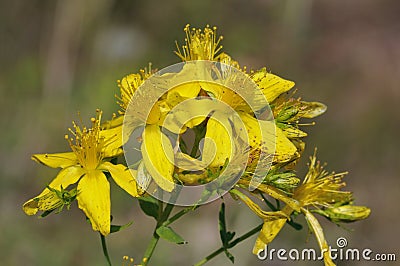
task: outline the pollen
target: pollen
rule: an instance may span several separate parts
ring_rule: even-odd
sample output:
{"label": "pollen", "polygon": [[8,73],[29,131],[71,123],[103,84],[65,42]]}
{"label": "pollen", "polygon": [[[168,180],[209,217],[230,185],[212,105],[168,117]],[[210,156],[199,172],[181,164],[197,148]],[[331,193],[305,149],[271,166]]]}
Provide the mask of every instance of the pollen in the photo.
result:
{"label": "pollen", "polygon": [[121,108],[120,114],[123,114],[126,110],[134,94],[137,90],[143,83],[147,79],[157,71],[152,69],[152,65],[150,62],[148,66],[143,69],[140,69],[139,73],[126,75],[122,80],[118,80],[117,82],[120,89],[120,94],[118,97],[116,94],[117,102]]}
{"label": "pollen", "polygon": [[84,126],[79,126],[73,121],[73,129],[70,128],[69,130],[73,136],[70,138],[66,134],[65,137],[69,143],[72,150],[76,155],[78,159],[80,165],[87,170],[95,170],[103,158],[104,138],[100,138],[100,125],[101,121],[102,111],[96,109],[96,117],[91,119],[92,127],[88,128]]}
{"label": "pollen", "polygon": [[220,43],[223,38],[222,36],[217,37],[217,28],[215,27],[210,28],[209,24],[203,29],[190,28],[188,23],[184,29],[186,34],[185,43],[181,48],[176,41],[177,51],[174,52],[184,61],[197,60],[217,60],[218,56],[217,54],[221,51],[222,47]]}

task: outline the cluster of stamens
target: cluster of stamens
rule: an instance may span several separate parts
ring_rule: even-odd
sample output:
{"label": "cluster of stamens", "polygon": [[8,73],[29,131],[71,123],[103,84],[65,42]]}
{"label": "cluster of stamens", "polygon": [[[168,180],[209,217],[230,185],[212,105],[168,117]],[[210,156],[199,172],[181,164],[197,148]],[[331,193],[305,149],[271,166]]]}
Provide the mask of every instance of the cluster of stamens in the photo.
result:
{"label": "cluster of stamens", "polygon": [[100,110],[96,110],[96,117],[91,119],[92,127],[88,128],[85,126],[79,126],[73,121],[73,129],[69,128],[69,132],[74,136],[72,137],[65,135],[65,139],[68,141],[70,146],[72,150],[76,155],[80,165],[84,168],[88,170],[92,170],[96,169],[98,165],[101,161],[103,157],[102,151],[104,146],[104,138],[100,137],[100,133],[101,129],[100,124],[102,113]]}
{"label": "cluster of stamens", "polygon": [[123,114],[126,110],[129,104],[131,99],[136,91],[143,83],[143,82],[156,72],[154,71],[156,70],[152,70],[152,65],[153,64],[149,63],[149,66],[145,68],[140,70],[141,71],[137,74],[130,74],[126,76],[121,80],[118,80],[118,86],[120,89],[120,96],[116,95],[117,101],[121,108],[120,114]]}
{"label": "cluster of stamens", "polygon": [[217,60],[217,53],[222,49],[222,45],[218,45],[223,38],[222,36],[217,37],[216,27],[211,28],[208,24],[203,32],[201,29],[191,28],[188,23],[184,29],[186,34],[185,45],[183,45],[181,50],[177,42],[176,45],[178,50],[174,52],[184,61],[197,60]]}
{"label": "cluster of stamens", "polygon": [[351,201],[352,197],[351,193],[347,191],[341,191],[340,189],[346,185],[342,180],[346,173],[329,173],[325,171],[319,161],[316,161],[315,157],[313,157],[309,166],[309,170],[302,184],[296,189],[294,193],[294,197],[301,202],[303,206],[310,205],[317,205],[327,207],[337,202],[346,202]]}

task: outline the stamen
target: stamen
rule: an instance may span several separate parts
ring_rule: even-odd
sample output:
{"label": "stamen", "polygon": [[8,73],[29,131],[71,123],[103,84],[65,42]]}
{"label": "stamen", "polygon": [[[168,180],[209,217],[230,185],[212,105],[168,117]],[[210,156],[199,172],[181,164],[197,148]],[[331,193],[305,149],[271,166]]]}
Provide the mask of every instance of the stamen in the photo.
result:
{"label": "stamen", "polygon": [[212,30],[208,24],[204,29],[205,30],[193,28],[190,29],[189,23],[184,29],[186,36],[184,45],[182,45],[182,52],[177,42],[176,41],[177,51],[174,52],[184,61],[197,60],[217,60],[219,56],[216,55],[222,50],[222,45],[218,45],[223,38],[222,36],[217,37],[217,27],[213,27]]}
{"label": "stamen", "polygon": [[140,69],[139,73],[135,74],[130,74],[126,76],[121,80],[118,80],[117,82],[120,89],[120,96],[116,95],[117,101],[122,110],[118,113],[123,114],[127,108],[129,104],[131,99],[136,91],[143,83],[147,79],[157,71],[152,69],[152,63],[149,63],[148,67],[143,68],[145,69]]}
{"label": "stamen", "polygon": [[73,137],[69,138],[69,136],[65,134],[65,138],[68,142],[72,150],[76,155],[80,165],[88,170],[92,170],[96,168],[103,158],[104,139],[100,137],[100,126],[102,114],[102,110],[96,109],[96,117],[90,119],[92,123],[92,127],[88,129],[87,127],[83,126],[78,126],[74,121],[73,124],[74,131],[70,127],[69,130]]}

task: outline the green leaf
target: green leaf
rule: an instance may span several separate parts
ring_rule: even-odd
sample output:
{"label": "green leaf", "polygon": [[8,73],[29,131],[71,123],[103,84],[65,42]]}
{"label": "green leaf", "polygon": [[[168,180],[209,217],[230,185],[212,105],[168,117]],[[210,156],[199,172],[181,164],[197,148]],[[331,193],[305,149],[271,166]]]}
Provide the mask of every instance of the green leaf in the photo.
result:
{"label": "green leaf", "polygon": [[56,209],[51,209],[53,210],[48,210],[43,212],[39,217],[40,218],[44,218],[54,211]]}
{"label": "green leaf", "polygon": [[222,202],[219,214],[219,225],[220,237],[223,245],[224,251],[229,260],[233,263],[234,263],[234,256],[228,251],[229,245],[229,243],[233,238],[235,234],[235,232],[231,232],[227,231],[225,216],[225,206],[224,202]]}
{"label": "green leaf", "polygon": [[111,225],[110,233],[114,233],[122,230],[128,227],[133,224],[133,220],[132,222],[130,222],[124,225]]}
{"label": "green leaf", "polygon": [[160,226],[156,231],[156,232],[160,237],[173,243],[180,244],[186,244],[187,242],[170,227],[168,226]]}
{"label": "green leaf", "polygon": [[224,251],[229,260],[234,264],[234,257],[226,248]]}
{"label": "green leaf", "polygon": [[158,201],[154,198],[150,196],[146,196],[144,197],[140,197],[138,198],[140,206],[140,207],[146,215],[153,217],[157,220],[159,219],[159,211],[158,213],[159,208]]}
{"label": "green leaf", "polygon": [[302,230],[303,226],[301,224],[297,223],[292,220],[286,222],[288,223],[288,224],[294,228],[294,229],[300,231],[298,230]]}
{"label": "green leaf", "polygon": [[221,207],[219,213],[219,227],[220,237],[224,247],[226,247],[227,240],[226,231],[225,211],[225,206],[224,201],[221,205]]}

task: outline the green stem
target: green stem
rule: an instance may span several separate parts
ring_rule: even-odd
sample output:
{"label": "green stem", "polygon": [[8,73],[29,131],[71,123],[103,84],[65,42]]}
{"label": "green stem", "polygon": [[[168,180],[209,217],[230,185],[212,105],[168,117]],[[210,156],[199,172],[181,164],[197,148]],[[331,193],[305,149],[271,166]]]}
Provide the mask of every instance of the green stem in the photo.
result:
{"label": "green stem", "polygon": [[156,232],[157,227],[154,231],[153,236],[150,241],[147,247],[142,260],[142,264],[140,265],[144,266],[147,265],[153,253],[158,242],[159,238],[158,234]]}
{"label": "green stem", "polygon": [[173,209],[174,205],[173,203],[175,203],[179,195],[180,191],[180,187],[177,187],[177,190],[170,199],[172,203],[168,203],[166,206],[164,210],[162,210],[163,208],[163,202],[161,201],[158,202],[159,208],[159,219],[154,230],[153,235],[147,247],[142,260],[142,266],[146,266],[148,263],[157,245],[159,238],[160,238],[156,231],[160,226],[164,225],[164,222],[167,221],[169,216]]}
{"label": "green stem", "polygon": [[187,213],[196,209],[201,205],[195,205],[197,206],[192,206],[185,208],[178,212],[170,218],[164,222],[163,223],[162,225],[164,226],[168,226],[169,225],[180,218],[181,217]]}
{"label": "green stem", "polygon": [[[191,210],[197,208],[197,205],[195,208],[191,207],[182,210],[169,219],[168,219],[174,207],[174,203],[175,203],[180,193],[181,187],[182,186],[178,186],[176,193],[174,193],[170,199],[170,203],[167,204],[163,211],[163,206],[162,201],[159,201],[159,219],[154,230],[153,235],[147,247],[142,260],[142,266],[146,266],[148,263],[154,251],[160,237],[159,236],[156,231],[160,226],[166,226],[170,224],[178,219]],[[202,137],[197,134],[196,135],[193,147],[191,151],[191,156],[194,157],[197,155],[198,150],[200,141]]]}
{"label": "green stem", "polygon": [[[142,263],[141,265],[146,266],[151,257],[154,251],[159,239],[159,237],[156,231],[159,226],[159,221],[157,221],[157,224],[155,229],[154,230],[153,235],[147,247],[143,256]],[[158,217],[162,217],[163,215],[163,202],[159,200],[158,201],[158,208],[159,206],[158,213]],[[160,218],[159,218],[160,220],[162,219]]]}
{"label": "green stem", "polygon": [[107,261],[109,266],[113,265],[112,264],[108,253],[105,237],[105,236],[100,233],[101,242],[103,251],[103,253]]}
{"label": "green stem", "polygon": [[[230,243],[229,242],[228,248],[231,248],[235,246],[239,243],[245,240],[261,230],[263,225],[264,224],[261,224],[244,234],[239,237],[238,237]],[[199,266],[203,265],[209,261],[213,258],[225,251],[224,247],[220,247],[220,248],[216,250],[200,261],[195,264],[194,266]]]}

